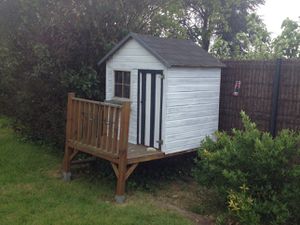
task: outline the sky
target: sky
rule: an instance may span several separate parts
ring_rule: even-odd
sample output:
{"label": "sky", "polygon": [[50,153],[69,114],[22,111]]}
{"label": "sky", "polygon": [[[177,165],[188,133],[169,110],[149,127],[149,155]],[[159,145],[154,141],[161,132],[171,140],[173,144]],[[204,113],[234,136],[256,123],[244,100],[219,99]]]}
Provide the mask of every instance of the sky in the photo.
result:
{"label": "sky", "polygon": [[265,5],[261,6],[258,10],[258,14],[261,15],[261,16],[265,23],[269,32],[271,32],[271,36],[274,37],[281,33],[281,25],[283,20],[288,17],[293,20],[299,21],[298,20],[299,15],[300,17],[300,0],[265,0]]}

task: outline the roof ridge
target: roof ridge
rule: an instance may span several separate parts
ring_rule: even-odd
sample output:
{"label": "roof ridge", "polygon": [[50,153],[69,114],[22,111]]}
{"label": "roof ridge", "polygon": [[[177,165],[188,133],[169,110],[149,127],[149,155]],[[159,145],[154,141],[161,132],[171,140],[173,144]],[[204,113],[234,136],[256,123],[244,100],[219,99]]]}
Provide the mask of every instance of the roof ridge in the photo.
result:
{"label": "roof ridge", "polygon": [[155,38],[163,40],[172,40],[181,41],[190,42],[196,45],[191,39],[187,39],[174,37],[166,37],[156,36],[148,34],[141,34],[133,32],[128,33],[136,36],[145,36],[151,38]]}
{"label": "roof ridge", "polygon": [[226,66],[216,58],[207,52],[198,45],[189,39],[169,38],[147,35],[149,34],[140,34],[131,32],[124,38],[99,61],[98,64],[99,65],[106,61],[117,51],[132,38],[163,64],[167,67],[206,67],[216,68],[218,67],[222,67]]}
{"label": "roof ridge", "polygon": [[152,54],[159,59],[162,63],[168,67],[171,67],[171,65],[156,51],[151,48],[145,41],[140,38],[139,39],[139,34],[134,34],[133,37],[131,33],[131,35],[132,37],[145,48]]}

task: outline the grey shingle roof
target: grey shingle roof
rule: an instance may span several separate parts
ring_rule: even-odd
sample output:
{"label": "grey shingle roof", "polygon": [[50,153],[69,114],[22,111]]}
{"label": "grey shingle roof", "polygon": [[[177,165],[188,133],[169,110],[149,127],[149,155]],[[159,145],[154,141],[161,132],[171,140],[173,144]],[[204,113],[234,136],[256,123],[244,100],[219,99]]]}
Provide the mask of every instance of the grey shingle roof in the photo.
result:
{"label": "grey shingle roof", "polygon": [[130,39],[134,39],[165,65],[165,66],[170,67],[206,67],[210,68],[219,67],[224,67],[225,65],[221,63],[218,59],[208,53],[200,47],[190,40],[176,39],[161,38],[148,35],[143,35],[134,33],[130,33],[105,56],[98,62],[98,66],[99,65],[106,61]]}

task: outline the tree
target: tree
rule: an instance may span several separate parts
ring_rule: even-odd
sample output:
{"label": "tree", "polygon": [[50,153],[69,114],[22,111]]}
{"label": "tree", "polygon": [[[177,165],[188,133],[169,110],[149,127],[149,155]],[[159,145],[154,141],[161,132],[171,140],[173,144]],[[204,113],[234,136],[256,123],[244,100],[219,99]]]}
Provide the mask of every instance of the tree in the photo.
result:
{"label": "tree", "polygon": [[68,1],[52,0],[6,0],[0,2],[0,113],[8,113],[19,121],[17,127],[34,139],[41,139],[53,142],[61,145],[64,141],[64,126],[66,95],[67,91],[75,91],[77,95],[100,100],[104,98],[104,92],[105,82],[104,69],[97,66],[98,60],[107,53],[107,51],[130,31],[142,33],[157,34],[168,31],[168,22],[163,26],[158,26],[156,22],[162,20],[162,13],[168,1],[160,0],[89,0],[85,1],[77,0]]}
{"label": "tree", "polygon": [[209,50],[212,39],[221,38],[228,43],[228,46],[231,52],[234,52],[238,41],[235,34],[246,31],[247,23],[247,17],[250,13],[255,11],[256,7],[264,3],[264,0],[241,0],[237,1],[233,0],[181,0],[182,4],[182,8],[184,12],[180,23],[187,29],[187,33],[190,38],[202,46],[205,50]]}
{"label": "tree", "polygon": [[219,37],[215,40],[213,45],[210,50],[211,53],[223,59],[227,58],[248,59],[264,59],[273,57],[271,46],[271,38],[269,33],[265,25],[259,17],[254,13],[247,16],[246,21],[247,21],[245,31],[237,33],[234,38],[236,44],[229,43],[221,37]]}
{"label": "tree", "polygon": [[283,21],[281,28],[282,28],[282,33],[273,41],[274,52],[277,57],[298,58],[300,57],[300,21],[294,21],[288,18]]}

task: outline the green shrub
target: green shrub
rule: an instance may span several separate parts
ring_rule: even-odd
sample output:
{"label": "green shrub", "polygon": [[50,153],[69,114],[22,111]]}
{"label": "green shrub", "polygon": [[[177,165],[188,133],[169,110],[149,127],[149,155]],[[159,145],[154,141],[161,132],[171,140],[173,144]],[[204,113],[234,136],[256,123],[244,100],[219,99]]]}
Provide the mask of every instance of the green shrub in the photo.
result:
{"label": "green shrub", "polygon": [[300,217],[298,213],[300,208],[300,135],[292,131],[286,130],[281,131],[274,139],[269,133],[259,131],[254,123],[252,123],[246,114],[242,111],[241,115],[244,127],[244,130],[233,130],[232,136],[222,132],[216,132],[216,141],[208,137],[203,141],[201,147],[198,152],[197,166],[195,172],[195,177],[200,184],[211,188],[215,188],[227,206],[226,213],[216,220],[220,223],[249,224],[300,224]]}

